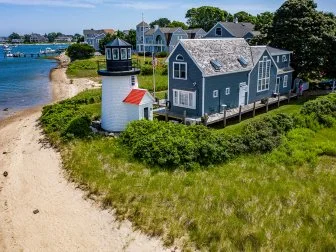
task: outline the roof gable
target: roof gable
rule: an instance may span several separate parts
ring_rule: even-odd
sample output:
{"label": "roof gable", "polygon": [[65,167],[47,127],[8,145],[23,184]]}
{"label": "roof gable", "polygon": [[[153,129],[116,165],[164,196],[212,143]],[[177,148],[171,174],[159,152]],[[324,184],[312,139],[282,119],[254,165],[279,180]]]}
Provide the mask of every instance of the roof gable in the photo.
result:
{"label": "roof gable", "polygon": [[268,46],[267,45],[267,50],[269,51],[272,56],[282,55],[286,54],[290,54],[294,52],[282,49],[272,47]]}
{"label": "roof gable", "polygon": [[254,31],[254,25],[251,23],[243,22],[239,23],[229,22],[219,22],[226,30],[234,36],[238,38],[242,38],[248,33]]}
{"label": "roof gable", "polygon": [[[253,62],[250,47],[244,39],[240,38],[222,38],[220,39],[185,39],[180,40],[181,45],[187,52],[205,76],[217,75],[251,70],[253,66]],[[220,69],[215,69],[211,63],[211,62],[215,61],[221,64]],[[242,57],[247,63],[246,65],[242,65],[238,60]]]}
{"label": "roof gable", "polygon": [[132,89],[131,91],[123,101],[123,102],[135,105],[141,105],[142,103],[142,102],[146,96],[153,102],[154,102],[154,98],[149,94],[147,90],[143,89]]}

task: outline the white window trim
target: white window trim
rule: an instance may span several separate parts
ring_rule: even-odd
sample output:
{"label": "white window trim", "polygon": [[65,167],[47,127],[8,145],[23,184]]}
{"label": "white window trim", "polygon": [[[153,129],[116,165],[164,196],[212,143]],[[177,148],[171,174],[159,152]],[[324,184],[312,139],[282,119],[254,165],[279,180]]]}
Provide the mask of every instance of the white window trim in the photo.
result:
{"label": "white window trim", "polygon": [[[187,63],[183,62],[173,62],[173,79],[187,80]],[[185,78],[180,78],[175,76],[175,64],[183,65],[181,64],[185,65]]]}
{"label": "white window trim", "polygon": [[218,98],[218,90],[213,90],[213,98]]}
{"label": "white window trim", "polygon": [[[270,79],[271,65],[271,61],[270,59],[269,61],[267,56],[264,56],[262,61],[259,61],[258,68],[258,77],[257,88],[257,92],[261,92],[269,90],[270,84]],[[263,90],[262,87],[263,80],[265,83],[265,87]],[[260,76],[260,64],[262,64],[261,71],[261,78],[259,78]],[[268,65],[269,67],[269,71],[268,73],[266,72]],[[266,61],[266,69],[264,69],[264,64]],[[259,81],[261,81],[260,89],[259,87]]]}
{"label": "white window trim", "polygon": [[277,63],[281,62],[280,61],[280,56],[277,56]]}
{"label": "white window trim", "polygon": [[226,95],[230,95],[230,87],[228,87],[227,89],[226,87],[225,93]]}
{"label": "white window trim", "polygon": [[131,47],[130,49],[129,47],[127,51],[128,53],[128,59],[132,59]]}
{"label": "white window trim", "polygon": [[111,60],[112,58],[111,52],[111,48],[106,48],[105,50],[106,58],[107,60]]}
{"label": "white window trim", "polygon": [[286,55],[282,55],[282,62],[287,62],[287,56]]}
{"label": "white window trim", "polygon": [[[221,37],[222,35],[222,28],[221,27],[217,27],[216,29],[215,27],[215,36],[217,36]],[[217,33],[217,29],[220,29],[220,35],[218,34]]]}
{"label": "white window trim", "polygon": [[287,88],[288,86],[288,75],[284,75],[283,82],[283,88]]}
{"label": "white window trim", "polygon": [[127,49],[125,48],[121,48],[120,51],[120,59],[123,60],[127,60],[128,59],[127,54]]}
{"label": "white window trim", "polygon": [[[184,57],[180,54],[179,54],[176,56],[176,60],[179,61],[184,61]],[[178,57],[182,57],[182,59],[178,59]]]}
{"label": "white window trim", "polygon": [[[187,108],[192,109],[196,109],[196,91],[187,91],[183,90],[173,89],[173,105],[179,107]],[[190,105],[181,104],[180,98],[181,94],[187,94],[188,96],[188,103],[189,101],[189,95],[192,95],[192,104]],[[177,93],[177,97],[176,95]]]}
{"label": "white window trim", "polygon": [[[112,48],[112,54],[113,60],[119,60],[120,56],[119,53],[119,48]],[[119,57],[114,57],[114,51],[117,51],[118,52],[117,55]]]}

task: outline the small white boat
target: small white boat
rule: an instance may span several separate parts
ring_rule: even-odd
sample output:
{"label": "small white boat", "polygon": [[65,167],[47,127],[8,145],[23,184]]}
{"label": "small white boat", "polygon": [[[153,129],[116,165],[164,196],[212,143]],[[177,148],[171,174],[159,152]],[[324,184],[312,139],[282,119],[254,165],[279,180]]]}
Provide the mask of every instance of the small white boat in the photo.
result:
{"label": "small white boat", "polygon": [[49,54],[57,52],[56,51],[48,47],[49,48],[47,48],[44,50],[40,50],[40,54]]}
{"label": "small white boat", "polygon": [[12,51],[8,51],[5,53],[5,57],[14,57],[14,55],[10,52]]}

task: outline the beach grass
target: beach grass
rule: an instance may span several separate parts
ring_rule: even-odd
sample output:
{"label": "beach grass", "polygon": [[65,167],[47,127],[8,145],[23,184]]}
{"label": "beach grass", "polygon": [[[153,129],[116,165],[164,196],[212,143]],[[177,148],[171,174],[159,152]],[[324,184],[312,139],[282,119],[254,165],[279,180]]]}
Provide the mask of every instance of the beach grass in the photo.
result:
{"label": "beach grass", "polygon": [[[151,167],[135,160],[124,146],[119,143],[117,139],[97,136],[86,139],[75,139],[60,145],[65,168],[72,180],[86,188],[89,195],[95,194],[105,207],[113,207],[119,219],[130,219],[135,227],[153,236],[161,236],[166,245],[179,244],[183,250],[226,251],[333,251],[336,247],[336,209],[336,134],[336,126],[315,131],[299,128],[290,131],[281,145],[269,154],[244,155],[227,163],[191,171],[179,170],[166,170],[159,167]],[[271,111],[270,113],[296,113],[302,105],[298,102]],[[79,110],[96,115],[100,113],[99,102],[81,105]],[[241,130],[241,125],[237,124],[218,131],[233,133]],[[256,118],[264,116],[259,114]],[[256,120],[252,118],[246,121]]]}

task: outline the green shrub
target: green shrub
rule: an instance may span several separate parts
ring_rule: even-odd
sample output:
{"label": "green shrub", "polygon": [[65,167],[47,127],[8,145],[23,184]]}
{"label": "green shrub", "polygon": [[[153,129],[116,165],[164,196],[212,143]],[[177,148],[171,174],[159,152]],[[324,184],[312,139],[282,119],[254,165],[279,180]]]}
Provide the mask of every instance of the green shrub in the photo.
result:
{"label": "green shrub", "polygon": [[161,70],[161,75],[168,75],[168,68],[166,64],[164,65],[163,66]]}
{"label": "green shrub", "polygon": [[87,44],[80,44],[77,43],[73,44],[68,47],[66,52],[69,57],[70,57],[72,61],[80,59],[87,59],[93,57],[95,50],[93,47]]}
{"label": "green shrub", "polygon": [[163,51],[161,52],[156,53],[156,57],[161,58],[167,57],[168,56],[168,52]]}
{"label": "green shrub", "polygon": [[88,115],[83,115],[75,117],[67,124],[67,125],[61,135],[62,137],[69,138],[73,138],[75,137],[82,138],[86,137],[91,134],[91,131],[89,127],[91,122],[91,121]]}
{"label": "green shrub", "polygon": [[152,75],[153,73],[153,69],[151,65],[144,65],[142,66],[141,67],[141,75]]}

